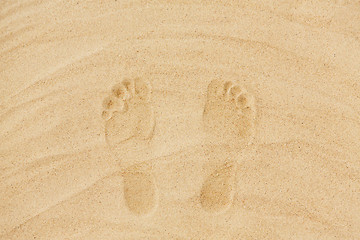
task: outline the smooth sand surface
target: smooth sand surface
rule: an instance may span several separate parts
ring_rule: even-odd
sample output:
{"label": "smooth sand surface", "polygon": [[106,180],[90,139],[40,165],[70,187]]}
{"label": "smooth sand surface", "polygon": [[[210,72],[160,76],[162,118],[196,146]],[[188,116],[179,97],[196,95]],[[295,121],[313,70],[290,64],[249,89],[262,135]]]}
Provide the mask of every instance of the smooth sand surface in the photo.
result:
{"label": "smooth sand surface", "polygon": [[162,0],[152,1],[139,0],[85,1],[1,0],[0,8],[0,239],[264,239],[360,239],[360,2],[355,0],[239,1]]}

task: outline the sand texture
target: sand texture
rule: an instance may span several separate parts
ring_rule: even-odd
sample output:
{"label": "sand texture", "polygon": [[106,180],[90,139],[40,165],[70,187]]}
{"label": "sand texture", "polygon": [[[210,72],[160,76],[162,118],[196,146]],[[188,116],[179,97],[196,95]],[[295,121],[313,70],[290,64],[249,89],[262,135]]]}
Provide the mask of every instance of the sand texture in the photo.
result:
{"label": "sand texture", "polygon": [[349,0],[261,0],[214,1],[186,0],[129,1],[125,0],[0,0],[0,240],[59,239],[75,240],[104,239],[183,239],[286,240],[290,239],[313,240],[360,240],[360,2]]}

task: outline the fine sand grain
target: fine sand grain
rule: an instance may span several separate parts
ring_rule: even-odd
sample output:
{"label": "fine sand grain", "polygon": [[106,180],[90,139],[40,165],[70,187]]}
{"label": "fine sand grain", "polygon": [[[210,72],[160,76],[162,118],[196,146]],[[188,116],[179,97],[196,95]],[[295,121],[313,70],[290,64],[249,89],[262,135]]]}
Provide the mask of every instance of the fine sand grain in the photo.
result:
{"label": "fine sand grain", "polygon": [[241,1],[160,0],[156,1],[134,0],[85,1],[1,0],[0,5],[0,239],[196,239],[271,239],[360,240],[360,2],[355,0]]}

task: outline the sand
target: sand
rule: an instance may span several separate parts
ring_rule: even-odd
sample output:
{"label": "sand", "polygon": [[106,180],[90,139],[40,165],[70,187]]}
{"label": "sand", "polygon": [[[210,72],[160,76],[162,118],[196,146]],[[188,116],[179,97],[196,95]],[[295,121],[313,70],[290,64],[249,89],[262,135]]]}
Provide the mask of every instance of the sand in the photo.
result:
{"label": "sand", "polygon": [[0,239],[277,239],[360,239],[360,6],[358,1],[345,0],[255,1],[204,1],[194,0],[164,1],[88,0],[84,1],[2,0],[0,7]]}

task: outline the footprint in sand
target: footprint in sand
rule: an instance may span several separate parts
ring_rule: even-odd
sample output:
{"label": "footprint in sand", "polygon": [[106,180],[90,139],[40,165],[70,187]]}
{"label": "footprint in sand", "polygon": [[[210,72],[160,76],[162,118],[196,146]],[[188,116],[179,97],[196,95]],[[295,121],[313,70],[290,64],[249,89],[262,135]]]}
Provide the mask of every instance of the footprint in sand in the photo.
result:
{"label": "footprint in sand", "polygon": [[[256,110],[254,97],[242,85],[229,81],[214,80],[208,85],[207,100],[203,114],[203,122],[205,131],[207,134],[207,143],[211,149],[206,151],[210,161],[223,161],[224,163],[204,181],[200,194],[200,202],[203,209],[209,212],[215,213],[224,211],[228,209],[232,203],[234,195],[236,164],[235,159],[230,159],[236,157],[236,151],[234,156],[225,153],[224,151],[245,148],[251,141],[255,131],[255,126]],[[215,146],[226,146],[220,151],[214,151]]]}
{"label": "footprint in sand", "polygon": [[108,97],[104,99],[102,116],[105,121],[105,135],[106,141],[112,151],[119,160],[124,169],[123,173],[124,181],[124,196],[126,205],[131,212],[137,215],[145,215],[150,213],[155,207],[157,202],[156,198],[157,192],[156,186],[151,171],[151,164],[146,162],[146,154],[142,154],[144,150],[148,151],[152,140],[155,124],[155,119],[153,110],[151,104],[151,85],[140,78],[133,79],[125,79],[120,83],[113,86]]}
{"label": "footprint in sand", "polygon": [[230,81],[213,80],[208,86],[207,99],[203,114],[203,118],[205,130],[208,134],[208,142],[215,144],[228,144],[239,145],[240,143],[244,144],[248,144],[253,136],[255,131],[255,122],[256,112],[254,96],[247,92],[246,88],[240,85]]}

